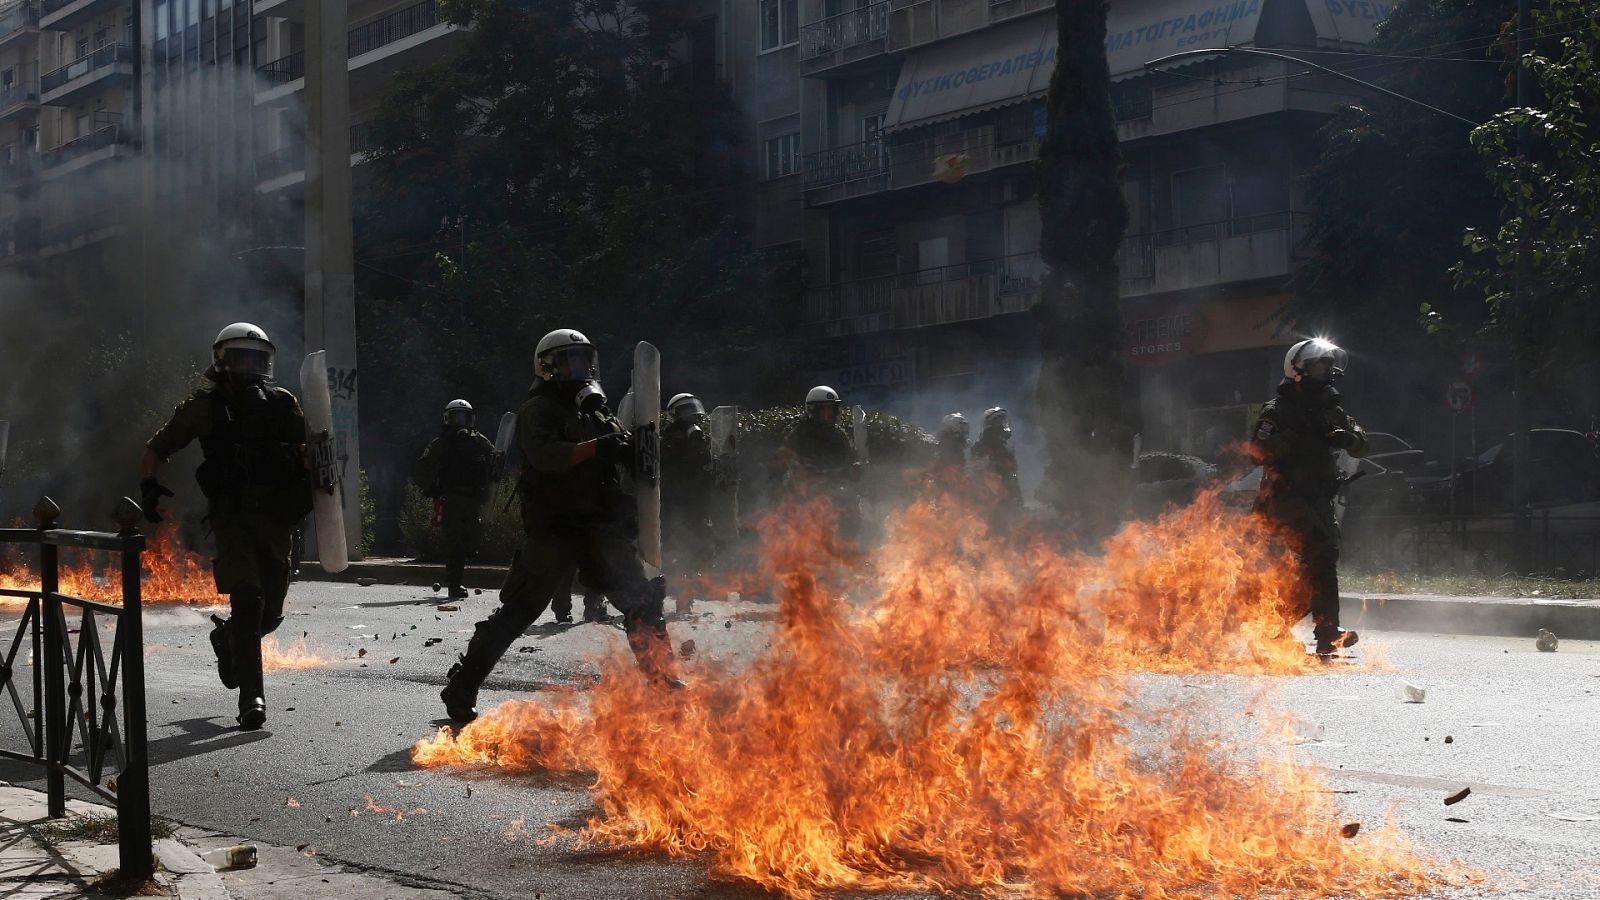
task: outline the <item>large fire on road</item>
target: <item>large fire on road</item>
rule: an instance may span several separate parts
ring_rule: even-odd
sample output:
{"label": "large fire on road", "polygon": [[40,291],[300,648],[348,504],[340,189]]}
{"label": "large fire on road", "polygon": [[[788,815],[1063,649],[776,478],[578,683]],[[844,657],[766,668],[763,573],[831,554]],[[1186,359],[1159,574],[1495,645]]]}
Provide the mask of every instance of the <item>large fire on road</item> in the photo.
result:
{"label": "large fire on road", "polygon": [[[227,602],[216,591],[209,560],[179,546],[175,525],[161,522],[150,530],[142,558],[142,598],[144,603],[172,603],[210,605]],[[79,551],[68,548],[61,551],[59,572],[60,592],[85,599],[119,604],[122,598],[119,562],[114,554]],[[24,555],[14,550],[0,560],[0,589],[38,591],[40,586],[35,559]],[[0,597],[0,605],[18,607],[24,600]]]}
{"label": "large fire on road", "polygon": [[635,846],[709,858],[713,873],[803,897],[831,889],[970,890],[1011,895],[1186,896],[1391,896],[1423,892],[1443,877],[1393,828],[1364,829],[1356,840],[1342,837],[1339,807],[1315,774],[1297,766],[1278,735],[1247,746],[1221,736],[1203,704],[1163,705],[1143,698],[1135,672],[1288,674],[1311,671],[1303,645],[1287,632],[1281,610],[1294,601],[1293,566],[1256,521],[1228,513],[1210,497],[1155,524],[1129,526],[1096,555],[1059,551],[1043,541],[991,540],[981,520],[937,501],[920,502],[892,519],[871,580],[857,580],[847,549],[831,538],[827,508],[815,505],[763,522],[764,561],[779,583],[780,613],[768,647],[742,667],[703,656],[686,670],[687,689],[666,694],[648,685],[620,648],[603,660],[599,687],[542,701],[507,701],[453,735],[448,728],[413,748],[416,766],[489,765],[512,771],[592,772],[599,815],[578,836],[580,843]]}

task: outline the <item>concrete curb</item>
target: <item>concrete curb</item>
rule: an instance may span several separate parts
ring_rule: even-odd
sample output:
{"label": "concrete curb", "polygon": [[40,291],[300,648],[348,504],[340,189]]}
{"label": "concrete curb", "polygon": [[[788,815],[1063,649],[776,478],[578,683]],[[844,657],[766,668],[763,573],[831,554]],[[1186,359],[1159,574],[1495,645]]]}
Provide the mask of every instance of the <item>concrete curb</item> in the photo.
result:
{"label": "concrete curb", "polygon": [[[1342,595],[1342,621],[1347,627],[1417,632],[1520,637],[1534,638],[1540,628],[1547,628],[1563,639],[1600,640],[1600,599],[1564,600],[1533,598],[1475,597],[1413,594],[1346,593]],[[381,584],[406,584],[430,587],[443,577],[442,566],[397,559],[377,559],[355,562],[339,575],[327,575],[314,563],[302,564],[301,579],[353,583],[359,578],[370,578]],[[468,588],[496,591],[504,580],[507,566],[468,566],[463,580]]]}
{"label": "concrete curb", "polygon": [[1549,629],[1561,639],[1600,640],[1600,600],[1562,600],[1531,598],[1467,597],[1420,594],[1366,594],[1343,594],[1341,615],[1342,623],[1349,627],[1418,632],[1521,637],[1533,638],[1541,628]]}

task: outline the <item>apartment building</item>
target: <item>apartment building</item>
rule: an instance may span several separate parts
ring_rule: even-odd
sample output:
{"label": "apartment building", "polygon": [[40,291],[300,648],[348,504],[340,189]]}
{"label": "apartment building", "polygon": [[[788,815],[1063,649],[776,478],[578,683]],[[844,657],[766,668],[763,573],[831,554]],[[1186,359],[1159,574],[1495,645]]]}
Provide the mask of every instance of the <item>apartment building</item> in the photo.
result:
{"label": "apartment building", "polygon": [[[974,412],[996,402],[1026,410],[1039,354],[1027,310],[1037,301],[1042,270],[1034,166],[1045,125],[1044,103],[1058,42],[1051,0],[802,0],[800,166],[805,208],[804,243],[814,283],[805,300],[805,338],[794,367],[849,392],[851,399],[929,422],[953,408]],[[1269,319],[1284,300],[1309,215],[1295,180],[1315,158],[1313,134],[1333,109],[1353,96],[1344,82],[1306,76],[1303,67],[1261,58],[1192,62],[1151,73],[1145,63],[1184,50],[1218,46],[1275,47],[1335,64],[1365,45],[1387,11],[1380,3],[1325,3],[1320,0],[1112,0],[1107,42],[1131,223],[1120,257],[1128,359],[1142,383],[1145,445],[1208,454],[1243,430],[1250,403],[1270,395],[1290,335],[1277,333]]]}

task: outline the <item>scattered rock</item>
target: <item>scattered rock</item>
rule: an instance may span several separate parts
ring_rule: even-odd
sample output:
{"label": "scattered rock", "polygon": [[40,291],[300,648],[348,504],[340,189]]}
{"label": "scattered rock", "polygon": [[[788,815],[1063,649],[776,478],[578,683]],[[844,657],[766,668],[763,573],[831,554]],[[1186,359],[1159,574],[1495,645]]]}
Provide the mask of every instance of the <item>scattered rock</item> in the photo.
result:
{"label": "scattered rock", "polygon": [[400,657],[399,656],[389,659],[389,664],[393,665],[399,661]]}
{"label": "scattered rock", "polygon": [[1444,739],[1444,743],[1449,744],[1453,744],[1453,736],[1447,734]]}
{"label": "scattered rock", "polygon": [[434,583],[432,586],[432,591],[437,592],[441,590],[441,583]]}
{"label": "scattered rock", "polygon": [[425,640],[424,646],[425,648],[433,646],[442,642],[443,638],[429,638]]}
{"label": "scattered rock", "polygon": [[377,583],[377,579],[370,577],[359,577],[354,580],[359,586],[368,587]]}
{"label": "scattered rock", "polygon": [[482,595],[483,592],[482,589],[478,589],[474,588],[474,594],[477,595]]}
{"label": "scattered rock", "polygon": [[1444,799],[1443,803],[1447,806],[1455,805],[1468,797],[1471,793],[1470,787],[1463,787],[1462,789]]}
{"label": "scattered rock", "polygon": [[1536,648],[1541,652],[1556,652],[1558,645],[1558,639],[1553,633],[1546,629],[1541,628],[1538,632],[1536,639]]}
{"label": "scattered rock", "polygon": [[1415,703],[1419,704],[1425,702],[1426,691],[1424,687],[1402,679],[1399,688],[1400,699],[1406,703]]}
{"label": "scattered rock", "polygon": [[357,654],[358,658],[363,658],[367,655],[367,651],[365,647],[359,648]]}
{"label": "scattered rock", "polygon": [[681,659],[687,661],[694,657],[696,650],[696,644],[694,640],[690,639],[682,642],[679,649],[679,655]]}
{"label": "scattered rock", "polygon": [[1354,838],[1359,832],[1362,825],[1358,822],[1344,824],[1341,830],[1341,834],[1345,839]]}
{"label": "scattered rock", "polygon": [[730,629],[734,626],[731,620],[725,622],[724,626],[726,629]]}

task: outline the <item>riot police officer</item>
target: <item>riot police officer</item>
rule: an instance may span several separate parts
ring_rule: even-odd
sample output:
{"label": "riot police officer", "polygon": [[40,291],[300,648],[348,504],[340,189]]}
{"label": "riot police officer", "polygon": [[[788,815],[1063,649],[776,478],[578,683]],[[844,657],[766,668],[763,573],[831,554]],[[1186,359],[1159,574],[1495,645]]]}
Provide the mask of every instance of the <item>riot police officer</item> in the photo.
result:
{"label": "riot police officer", "polygon": [[975,481],[983,485],[1001,505],[1015,508],[1023,505],[1016,456],[1011,444],[1012,431],[1009,413],[1003,407],[993,407],[985,411],[982,422],[983,430],[971,453]]}
{"label": "riot police officer", "polygon": [[303,413],[294,395],[272,381],[275,347],[263,329],[243,321],[224,327],[213,343],[213,364],[205,374],[209,381],[178,406],[169,421],[147,442],[140,468],[142,501],[148,519],[161,522],[160,498],[174,494],[159,482],[160,466],[193,440],[199,440],[205,458],[195,477],[208,503],[208,523],[217,543],[213,572],[217,590],[229,596],[232,616],[227,620],[213,616],[216,626],[210,636],[224,686],[239,689],[237,721],[244,730],[259,729],[266,722],[260,640],[281,625],[291,569],[293,530],[313,507],[306,461],[307,438]]}
{"label": "riot police officer", "polygon": [[841,533],[852,538],[860,531],[860,498],[854,482],[859,481],[860,469],[851,437],[840,424],[841,398],[830,386],[820,385],[809,390],[805,402],[805,413],[787,434],[772,464],[772,475],[783,481],[790,492],[799,497],[827,495],[837,508]]}
{"label": "riot police officer", "polygon": [[952,412],[943,417],[937,437],[937,446],[936,461],[939,467],[957,474],[964,473],[967,463],[967,456],[970,434],[970,424],[960,412]]}
{"label": "riot police officer", "polygon": [[1358,642],[1358,633],[1340,628],[1337,566],[1340,536],[1333,503],[1340,486],[1339,450],[1358,458],[1367,454],[1367,435],[1342,406],[1342,398],[1333,383],[1344,374],[1347,353],[1328,340],[1318,338],[1298,342],[1285,354],[1283,379],[1274,398],[1263,405],[1252,436],[1252,450],[1264,469],[1255,509],[1278,526],[1303,567],[1318,656],[1327,657]]}
{"label": "riot police officer", "polygon": [[438,519],[445,545],[447,593],[451,599],[462,599],[468,596],[462,582],[466,560],[476,554],[482,531],[481,511],[494,478],[495,448],[492,442],[475,428],[475,414],[470,402],[457,398],[445,406],[440,434],[430,442],[416,465],[415,480],[424,493],[438,505]]}
{"label": "riot police officer", "polygon": [[681,572],[699,574],[710,564],[714,546],[711,505],[715,488],[711,440],[705,428],[706,412],[703,403],[692,394],[681,393],[670,398],[666,410],[668,423],[661,433],[660,445],[662,480],[662,531],[668,555]]}
{"label": "riot police officer", "polygon": [[517,417],[516,438],[524,463],[518,486],[525,540],[514,557],[500,594],[501,607],[477,625],[464,656],[451,669],[441,697],[451,718],[462,723],[475,719],[477,690],[507,649],[546,608],[574,568],[583,585],[605,595],[623,614],[628,641],[641,669],[659,684],[677,686],[663,608],[666,587],[661,579],[646,579],[633,528],[632,501],[621,488],[621,469],[634,463],[633,438],[608,410],[598,379],[598,352],[580,331],[562,329],[545,334],[536,347],[537,377]]}

